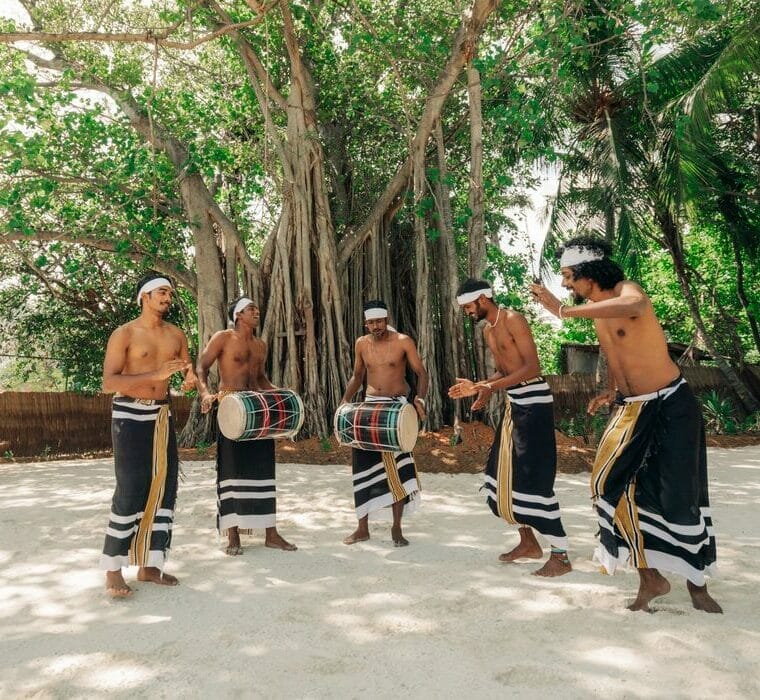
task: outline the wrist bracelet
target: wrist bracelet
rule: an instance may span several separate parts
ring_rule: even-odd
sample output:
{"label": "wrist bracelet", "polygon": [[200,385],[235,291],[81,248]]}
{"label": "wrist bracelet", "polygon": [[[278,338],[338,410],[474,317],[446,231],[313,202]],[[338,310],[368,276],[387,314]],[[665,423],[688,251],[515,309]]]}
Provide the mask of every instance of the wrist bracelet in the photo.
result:
{"label": "wrist bracelet", "polygon": [[561,303],[558,310],[558,315],[560,320],[564,320],[563,311],[566,307],[565,303]]}
{"label": "wrist bracelet", "polygon": [[424,409],[426,406],[425,400],[421,397],[415,397],[414,402],[420,402],[423,406]]}

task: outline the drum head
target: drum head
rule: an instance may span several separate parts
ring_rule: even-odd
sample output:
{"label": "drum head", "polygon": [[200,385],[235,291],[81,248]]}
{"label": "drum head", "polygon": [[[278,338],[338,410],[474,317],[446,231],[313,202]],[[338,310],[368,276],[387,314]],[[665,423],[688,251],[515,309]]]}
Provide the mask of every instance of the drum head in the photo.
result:
{"label": "drum head", "polygon": [[247,416],[245,407],[239,396],[234,394],[228,394],[223,397],[220,402],[218,408],[217,417],[219,428],[223,435],[230,440],[237,440],[244,433],[245,429]]}
{"label": "drum head", "polygon": [[406,404],[401,408],[398,420],[398,438],[401,452],[411,452],[416,444],[419,430],[418,425],[418,416],[415,408],[411,404]]}

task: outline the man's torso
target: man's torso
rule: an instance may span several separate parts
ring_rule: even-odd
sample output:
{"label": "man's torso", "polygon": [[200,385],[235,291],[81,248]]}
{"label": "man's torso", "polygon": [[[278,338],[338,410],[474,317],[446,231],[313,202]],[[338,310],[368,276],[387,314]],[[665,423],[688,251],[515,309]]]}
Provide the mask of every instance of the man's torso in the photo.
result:
{"label": "man's torso", "polygon": [[223,347],[218,359],[218,365],[220,376],[220,391],[238,391],[263,389],[258,384],[258,380],[262,373],[263,365],[265,361],[265,343],[252,335],[248,338],[243,338],[232,330],[227,330],[225,337]]}
{"label": "man's torso", "polygon": [[605,353],[611,374],[615,381],[617,389],[626,396],[644,394],[663,388],[679,375],[679,370],[668,354],[667,340],[648,299],[648,308],[641,316],[627,318],[622,317],[595,319],[595,325],[601,348]]}
{"label": "man's torso", "polygon": [[409,390],[406,380],[406,369],[407,361],[406,352],[400,334],[388,331],[384,339],[379,341],[374,339],[372,335],[366,335],[362,337],[360,347],[363,361],[367,371],[367,388],[366,395],[371,396],[405,396]]}
{"label": "man's torso", "polygon": [[[182,348],[182,332],[174,325],[164,322],[158,327],[146,328],[133,321],[124,327],[128,334],[129,339],[126,350],[125,363],[121,375],[137,375],[150,372],[158,369],[165,363],[171,360],[179,358]],[[139,389],[131,392],[136,398],[153,399],[163,399],[167,396],[169,379],[158,381],[146,381]]]}
{"label": "man's torso", "polygon": [[508,326],[508,320],[518,314],[508,309],[501,309],[501,313],[495,324],[485,329],[484,336],[494,359],[497,370],[505,377],[524,365],[525,360],[518,349],[515,339]]}

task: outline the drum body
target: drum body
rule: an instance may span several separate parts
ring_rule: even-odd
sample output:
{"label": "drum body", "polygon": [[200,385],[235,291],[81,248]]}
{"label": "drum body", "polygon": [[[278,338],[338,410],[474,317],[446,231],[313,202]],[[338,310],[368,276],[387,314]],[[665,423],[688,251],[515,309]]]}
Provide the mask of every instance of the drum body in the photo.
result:
{"label": "drum body", "polygon": [[217,418],[220,431],[227,438],[233,440],[250,440],[293,437],[300,429],[304,420],[304,407],[301,398],[294,392],[287,389],[278,389],[266,391],[244,391],[226,394],[219,402]]}
{"label": "drum body", "polygon": [[369,451],[411,452],[415,446],[418,434],[417,412],[412,405],[406,403],[390,402],[369,402],[353,404],[344,404],[338,407],[334,419],[334,431],[339,444]]}

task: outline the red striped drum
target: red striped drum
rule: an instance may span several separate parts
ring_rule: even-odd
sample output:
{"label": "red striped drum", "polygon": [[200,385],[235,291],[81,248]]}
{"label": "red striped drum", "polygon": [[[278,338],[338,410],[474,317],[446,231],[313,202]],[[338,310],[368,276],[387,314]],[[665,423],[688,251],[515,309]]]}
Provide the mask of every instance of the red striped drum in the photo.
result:
{"label": "red striped drum", "polygon": [[221,433],[230,440],[251,440],[275,438],[289,438],[296,435],[304,423],[304,407],[301,398],[293,391],[286,389],[263,391],[243,391],[226,394],[219,402],[217,420]]}
{"label": "red striped drum", "polygon": [[334,417],[334,430],[338,444],[370,451],[411,452],[416,444],[418,433],[417,411],[409,403],[389,402],[368,402],[352,404],[346,403],[338,407]]}

